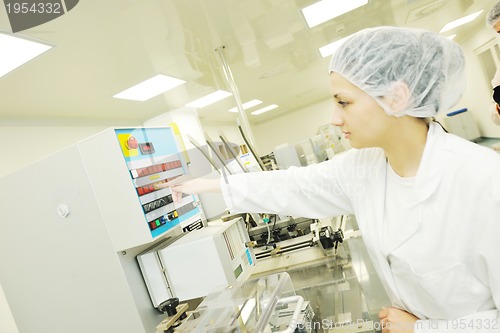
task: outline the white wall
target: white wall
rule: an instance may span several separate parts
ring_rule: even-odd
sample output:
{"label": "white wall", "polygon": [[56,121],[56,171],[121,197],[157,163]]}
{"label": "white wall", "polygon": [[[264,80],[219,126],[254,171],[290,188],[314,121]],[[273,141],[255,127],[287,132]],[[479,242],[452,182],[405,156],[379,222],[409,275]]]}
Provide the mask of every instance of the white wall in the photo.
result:
{"label": "white wall", "polygon": [[485,28],[473,35],[461,44],[465,53],[467,65],[467,89],[462,99],[456,108],[458,109],[467,107],[469,111],[472,111],[474,115],[482,136],[489,137],[500,137],[500,126],[495,125],[490,118],[490,107],[492,104],[492,88],[489,83],[492,78],[486,76],[477,56],[473,51],[483,45],[495,37],[491,30]]}
{"label": "white wall", "polygon": [[269,121],[252,126],[256,142],[258,152],[261,156],[270,153],[277,146],[284,143],[294,144],[316,135],[319,127],[330,123],[332,119],[333,99],[327,99],[297,111],[292,112],[283,116],[275,118]]}

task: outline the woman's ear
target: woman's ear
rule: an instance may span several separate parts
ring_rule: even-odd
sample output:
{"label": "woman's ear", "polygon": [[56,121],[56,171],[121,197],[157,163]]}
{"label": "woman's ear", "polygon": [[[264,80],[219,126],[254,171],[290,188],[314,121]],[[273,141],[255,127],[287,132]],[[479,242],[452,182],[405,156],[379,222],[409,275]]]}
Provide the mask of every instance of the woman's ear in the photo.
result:
{"label": "woman's ear", "polygon": [[392,114],[395,115],[401,115],[403,111],[407,108],[410,98],[410,91],[408,85],[402,82],[395,82],[392,87],[390,94],[384,98],[386,103],[389,107]]}

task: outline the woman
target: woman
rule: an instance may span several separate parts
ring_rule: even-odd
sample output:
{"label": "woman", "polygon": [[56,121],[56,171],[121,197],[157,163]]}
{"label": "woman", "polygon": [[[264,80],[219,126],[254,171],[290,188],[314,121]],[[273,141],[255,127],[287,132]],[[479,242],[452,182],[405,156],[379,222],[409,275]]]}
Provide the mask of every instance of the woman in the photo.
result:
{"label": "woman", "polygon": [[378,273],[392,301],[392,307],[382,309],[379,314],[384,332],[499,332],[498,307],[500,303],[500,204],[500,157],[495,152],[447,133],[429,118],[454,106],[464,92],[464,58],[459,45],[436,33],[406,28],[379,27],[361,31],[348,39],[333,56],[330,67],[331,92],[334,102],[333,124],[339,127],[354,148],[326,162],[302,168],[227,176],[227,181],[195,180],[172,186],[173,194],[221,190],[230,211],[265,212],[319,218],[347,214],[355,214],[366,245]]}
{"label": "woman", "polygon": [[[491,82],[493,90],[493,98],[495,102],[490,109],[491,115],[491,119],[495,124],[500,125],[500,71],[499,67],[496,72],[494,77]],[[487,25],[491,27],[495,32],[500,34],[500,2],[497,2],[489,11],[486,17]]]}

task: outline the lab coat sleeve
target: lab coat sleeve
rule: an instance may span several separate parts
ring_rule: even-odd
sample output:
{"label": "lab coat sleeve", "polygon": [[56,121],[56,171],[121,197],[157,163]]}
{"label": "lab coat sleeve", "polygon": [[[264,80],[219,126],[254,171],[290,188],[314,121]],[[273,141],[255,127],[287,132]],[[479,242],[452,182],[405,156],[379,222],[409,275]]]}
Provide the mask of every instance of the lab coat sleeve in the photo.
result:
{"label": "lab coat sleeve", "polygon": [[500,332],[500,317],[498,309],[500,309],[500,261],[498,257],[500,250],[500,178],[499,174],[500,170],[500,163],[495,163],[493,167],[493,174],[491,178],[489,187],[492,191],[487,191],[485,195],[477,199],[482,203],[478,203],[477,221],[472,221],[471,226],[471,241],[474,246],[474,273],[491,291],[491,295],[496,308],[491,310],[474,313],[468,316],[450,320],[424,320],[418,321],[415,325],[415,333],[443,333],[452,332],[487,333]]}
{"label": "lab coat sleeve", "polygon": [[348,182],[341,174],[345,158],[340,156],[329,161],[304,167],[292,167],[286,170],[269,171],[240,174],[228,176],[227,179],[221,178],[222,193],[228,209],[232,212],[267,213],[315,218],[321,218],[353,213],[352,206],[345,187]]}
{"label": "lab coat sleeve", "polygon": [[499,324],[498,311],[496,310],[490,310],[477,313],[467,316],[451,320],[419,320],[415,323],[414,330],[415,333],[457,333],[461,332],[466,333],[496,333],[500,332]]}

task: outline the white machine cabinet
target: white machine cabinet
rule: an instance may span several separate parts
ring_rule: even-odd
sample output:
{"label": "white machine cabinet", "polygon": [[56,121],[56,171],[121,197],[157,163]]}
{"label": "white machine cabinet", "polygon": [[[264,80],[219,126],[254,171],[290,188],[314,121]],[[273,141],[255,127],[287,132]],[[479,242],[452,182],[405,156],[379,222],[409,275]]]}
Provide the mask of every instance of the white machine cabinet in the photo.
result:
{"label": "white machine cabinet", "polygon": [[240,284],[250,276],[255,266],[255,256],[251,248],[245,247],[249,239],[243,219],[240,217],[227,222],[218,221],[210,223],[208,226],[184,235],[172,243],[168,240],[140,254],[137,258],[149,292],[154,307],[158,307],[161,303],[170,298],[175,297],[182,301],[206,296],[216,287]]}
{"label": "white machine cabinet", "polygon": [[205,220],[195,196],[187,196],[179,203],[172,203],[170,189],[159,189],[154,185],[183,174],[187,163],[179,152],[171,127],[157,128],[108,129],[0,179],[0,282],[20,333],[42,332],[59,333],[109,332],[132,333],[153,332],[162,315],[151,306],[149,295],[136,260],[137,255],[163,238],[202,226]]}

